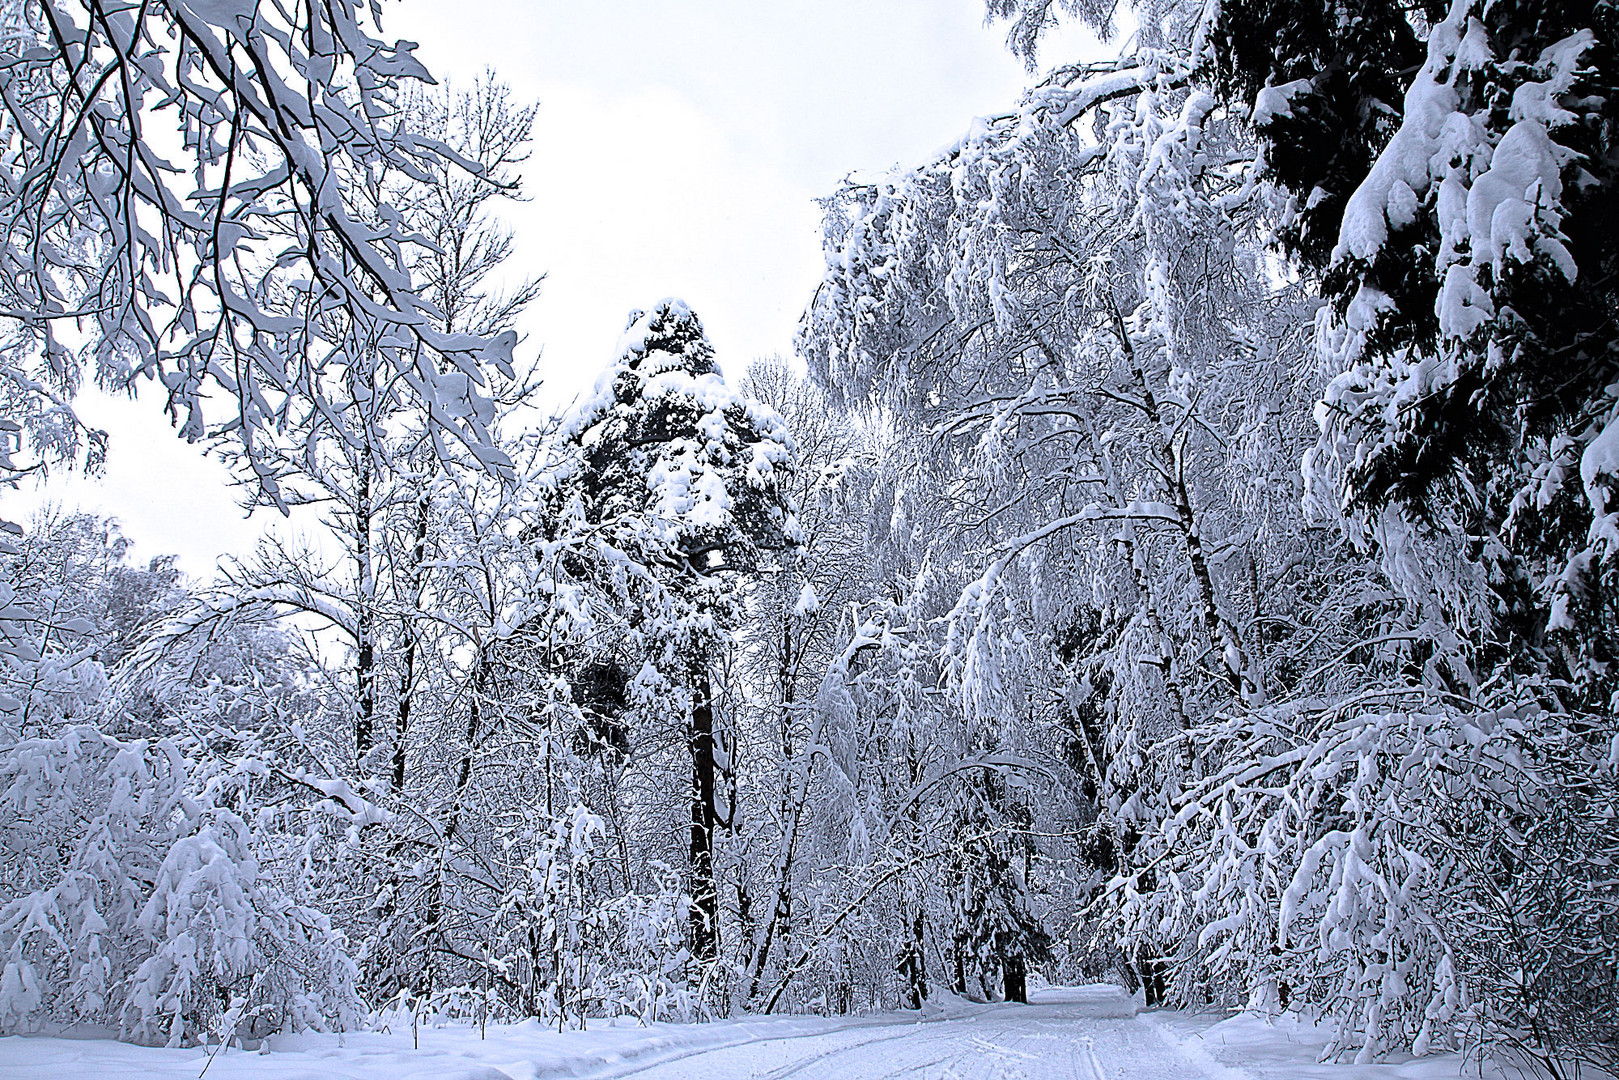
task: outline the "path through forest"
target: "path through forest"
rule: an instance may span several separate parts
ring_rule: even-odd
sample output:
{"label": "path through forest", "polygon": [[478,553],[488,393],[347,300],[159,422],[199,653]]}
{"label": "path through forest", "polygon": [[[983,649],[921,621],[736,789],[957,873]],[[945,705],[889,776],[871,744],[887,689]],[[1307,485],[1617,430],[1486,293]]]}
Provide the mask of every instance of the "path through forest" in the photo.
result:
{"label": "path through forest", "polygon": [[130,1045],[105,1038],[0,1037],[0,1080],[54,1080],[69,1075],[111,1080],[190,1080],[204,1072],[209,1080],[541,1080],[553,1077],[590,1077],[596,1080],[800,1080],[902,1077],[917,1080],[1217,1080],[1230,1074],[1208,1059],[1198,1065],[1181,1050],[1178,1037],[1136,1017],[1137,1006],[1116,986],[1095,986],[1035,990],[1031,1004],[976,1005],[959,999],[931,1004],[922,1012],[833,1018],[807,1016],[753,1017],[697,1025],[605,1026],[562,1034],[531,1023],[480,1029],[395,1026],[396,1030],[330,1035],[311,1034],[274,1036],[272,1053],[232,1051],[215,1057],[202,1048],[168,1050]]}
{"label": "path through forest", "polygon": [[1120,992],[1108,987],[1053,988],[1033,994],[1030,1005],[1005,1005],[980,1012],[750,1042],[734,1046],[692,1051],[673,1060],[637,1066],[614,1075],[642,1080],[804,1080],[897,1077],[936,1080],[1189,1080],[1204,1073],[1153,1029],[1135,1018],[1136,1006]]}
{"label": "path through forest", "polygon": [[[1161,1011],[1136,1016],[1137,1006],[1116,986],[1095,985],[1035,990],[1030,1005],[976,1004],[958,998],[932,1002],[921,1012],[844,1017],[752,1016],[701,1024],[639,1024],[628,1018],[562,1034],[533,1022],[495,1026],[410,1026],[395,1019],[376,1030],[343,1034],[277,1034],[263,1051],[150,1048],[91,1035],[0,1037],[0,1080],[196,1080],[416,1080],[877,1080],[1444,1080],[1480,1074],[1451,1053],[1374,1065],[1320,1064],[1328,1033],[1297,1021]],[[1504,1080],[1504,1074],[1486,1067],[1488,1080]]]}

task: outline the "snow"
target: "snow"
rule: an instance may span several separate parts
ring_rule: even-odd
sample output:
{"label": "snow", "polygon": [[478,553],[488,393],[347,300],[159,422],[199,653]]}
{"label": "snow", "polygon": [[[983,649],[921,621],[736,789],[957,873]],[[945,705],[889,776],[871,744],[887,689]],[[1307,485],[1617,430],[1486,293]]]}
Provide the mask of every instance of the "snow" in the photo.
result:
{"label": "snow", "polygon": [[[545,1077],[723,1078],[768,1075],[871,1077],[892,1075],[1167,1080],[1436,1080],[1461,1075],[1463,1062],[1457,1054],[1403,1057],[1375,1066],[1319,1063],[1328,1032],[1295,1019],[1268,1020],[1253,1014],[1193,1013],[1164,1010],[1138,1014],[1138,1004],[1111,984],[1035,989],[1029,1005],[980,1004],[949,996],[916,1012],[837,1018],[805,1016],[744,1018],[698,1025],[640,1024],[626,1017],[583,1031],[555,1032],[532,1021],[516,1025],[421,1027],[339,1035],[311,1033],[273,1036],[262,1051],[147,1048],[95,1037],[0,1037],[0,1077],[12,1080],[51,1080],[64,1076],[94,1076],[101,1080],[190,1080],[203,1070],[218,1080],[512,1080]],[[1502,1075],[1486,1066],[1484,1080]]]}
{"label": "snow", "polygon": [[1463,1075],[1488,1080],[1505,1080],[1507,1073],[1488,1064],[1481,1067],[1457,1053],[1436,1053],[1421,1057],[1391,1053],[1383,1063],[1367,1064],[1324,1062],[1319,1060],[1330,1039],[1330,1031],[1293,1017],[1268,1018],[1252,1013],[1185,1013],[1168,1010],[1143,1016],[1141,1020],[1177,1046],[1211,1080],[1452,1080]]}
{"label": "snow", "polygon": [[1589,493],[1595,511],[1599,516],[1607,510],[1606,495],[1598,481],[1603,478],[1619,478],[1619,415],[1609,420],[1598,435],[1586,447],[1581,458],[1581,476],[1583,484]]}
{"label": "snow", "polygon": [[1251,123],[1257,128],[1265,128],[1277,117],[1292,117],[1291,101],[1294,96],[1311,88],[1311,81],[1304,79],[1298,79],[1281,85],[1263,87],[1256,96],[1253,107]]}
{"label": "snow", "polygon": [[[1574,118],[1555,101],[1572,87],[1580,57],[1593,42],[1587,30],[1568,37],[1543,50],[1536,68],[1546,79],[1527,82],[1515,91],[1509,114],[1514,123],[1493,146],[1482,116],[1462,111],[1457,82],[1461,73],[1483,67],[1493,60],[1483,26],[1471,15],[1473,0],[1455,0],[1446,19],[1430,34],[1427,61],[1406,92],[1403,123],[1346,206],[1334,260],[1373,261],[1388,239],[1390,228],[1403,229],[1416,221],[1421,203],[1435,187],[1441,242],[1436,269],[1444,276],[1436,310],[1445,336],[1464,340],[1495,315],[1494,305],[1479,280],[1479,268],[1488,263],[1499,278],[1507,260],[1526,264],[1541,256],[1571,282],[1576,276],[1575,262],[1558,235],[1563,188],[1560,171],[1575,155],[1550,137],[1550,130]],[[1255,106],[1276,112],[1282,87],[1264,90]]]}
{"label": "snow", "polygon": [[[618,1075],[727,1048],[871,1029],[902,1029],[973,1017],[998,1009],[956,998],[917,1013],[831,1018],[812,1016],[758,1017],[701,1024],[640,1024],[631,1017],[601,1022],[590,1030],[559,1033],[532,1021],[513,1025],[424,1027],[337,1035],[310,1032],[272,1036],[258,1052],[232,1048],[217,1054],[207,1074],[220,1080],[366,1080],[385,1077],[389,1080],[510,1080],[518,1077]],[[138,1077],[194,1078],[217,1048],[164,1049],[137,1046],[108,1038],[0,1036],[0,1076],[9,1080],[88,1075],[110,1080]],[[1079,1003],[1080,1010],[1099,1016],[1133,1015],[1135,1006],[1113,986],[1056,991],[1055,998]]]}
{"label": "snow", "polygon": [[1448,18],[1434,28],[1429,40],[1429,57],[1405,96],[1402,124],[1346,206],[1333,261],[1347,257],[1370,262],[1387,240],[1390,199],[1398,183],[1415,193],[1425,192],[1431,184],[1430,163],[1441,156],[1441,135],[1454,125],[1446,123],[1458,115],[1459,95],[1444,74],[1449,69],[1461,42],[1458,24],[1469,6],[1466,0],[1457,0]]}
{"label": "snow", "polygon": [[1611,487],[1619,480],[1619,414],[1609,418],[1602,429],[1585,448],[1581,456],[1580,467],[1581,479],[1593,513],[1591,530],[1593,542],[1604,541],[1614,546],[1619,546],[1619,515],[1612,503]]}
{"label": "snow", "polygon": [[[1550,138],[1544,125],[1534,120],[1522,120],[1512,126],[1492,152],[1489,169],[1475,180],[1467,196],[1466,214],[1472,252],[1488,253],[1499,274],[1504,259],[1510,255],[1516,262],[1530,261],[1538,210],[1551,211],[1560,201],[1562,193],[1558,147]],[[1559,242],[1549,237],[1541,237],[1539,243],[1569,280],[1575,276],[1572,258]]]}

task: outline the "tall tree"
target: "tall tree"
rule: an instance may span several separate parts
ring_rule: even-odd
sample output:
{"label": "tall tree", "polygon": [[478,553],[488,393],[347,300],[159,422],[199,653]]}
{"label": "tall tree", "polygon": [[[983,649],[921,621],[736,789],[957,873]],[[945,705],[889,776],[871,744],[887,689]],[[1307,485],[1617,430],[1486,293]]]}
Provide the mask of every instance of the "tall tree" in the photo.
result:
{"label": "tall tree", "polygon": [[[280,591],[282,604],[305,596],[307,612],[333,621],[353,652],[355,755],[367,771],[403,779],[414,669],[424,659],[420,637],[431,616],[419,608],[434,480],[458,461],[456,447],[441,440],[430,404],[389,390],[397,380],[380,349],[367,349],[348,366],[334,399],[288,404],[274,433],[261,436],[251,450],[224,440],[251,504],[272,501],[258,481],[270,476],[280,504],[316,507],[345,554],[334,575],[315,571],[319,556],[268,550],[265,564],[239,574],[243,590]],[[440,161],[409,170],[377,165],[358,173],[341,170],[357,219],[406,229],[431,240],[397,260],[431,310],[419,319],[440,333],[491,337],[514,334],[513,322],[537,293],[538,282],[520,281],[504,293],[492,276],[512,251],[511,235],[492,214],[494,201],[518,195],[516,170],[525,159],[533,109],[515,106],[505,86],[487,77],[469,89],[410,93],[401,100],[398,127],[446,147],[474,171]],[[496,415],[533,393],[534,382],[492,372],[481,391],[469,375],[441,373],[440,382],[460,385],[449,408],[474,420],[489,438]]]}
{"label": "tall tree", "polygon": [[759,564],[761,552],[797,544],[800,531],[785,486],[795,467],[794,442],[777,414],[727,387],[699,319],[680,301],[666,299],[649,312],[633,314],[615,365],[602,376],[596,393],[567,420],[563,431],[575,454],[575,464],[558,478],[565,491],[576,491],[584,520],[600,529],[611,561],[599,565],[594,584],[617,609],[638,671],[630,695],[650,715],[673,712],[683,726],[690,787],[687,857],[692,895],[691,942],[696,959],[707,964],[718,956],[720,906],[714,864],[715,832],[732,817],[722,800],[729,800],[730,740],[716,709],[713,668],[727,655],[744,613],[742,589]]}

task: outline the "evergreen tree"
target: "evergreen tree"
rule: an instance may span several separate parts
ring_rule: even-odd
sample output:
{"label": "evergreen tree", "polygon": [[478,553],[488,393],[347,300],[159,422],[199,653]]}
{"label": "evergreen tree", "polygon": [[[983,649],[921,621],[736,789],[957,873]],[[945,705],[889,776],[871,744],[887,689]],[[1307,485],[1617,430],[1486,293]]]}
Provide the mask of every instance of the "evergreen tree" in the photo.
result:
{"label": "evergreen tree", "polygon": [[[1217,41],[1219,84],[1238,106],[1251,105],[1270,176],[1293,200],[1280,234],[1334,304],[1323,341],[1335,380],[1324,392],[1324,440],[1311,463],[1322,499],[1366,533],[1408,532],[1390,506],[1458,547],[1461,559],[1480,567],[1457,587],[1409,562],[1404,575],[1450,600],[1458,625],[1482,618],[1490,628],[1482,665],[1501,649],[1524,671],[1546,671],[1575,685],[1569,704],[1605,705],[1613,690],[1619,609],[1612,493],[1619,484],[1619,430],[1611,387],[1619,373],[1615,330],[1619,158],[1615,146],[1618,13],[1608,3],[1498,3],[1317,5],[1240,2],[1223,6]],[[1398,560],[1401,543],[1384,543],[1385,555]]]}
{"label": "evergreen tree", "polygon": [[584,522],[601,530],[603,560],[586,573],[617,610],[636,670],[628,696],[643,715],[674,714],[682,723],[690,777],[687,858],[692,902],[690,931],[693,955],[705,965],[718,956],[720,908],[714,865],[715,831],[731,822],[731,747],[715,701],[714,668],[725,656],[744,615],[742,587],[758,566],[761,552],[795,545],[799,532],[784,486],[794,467],[794,443],[777,414],[727,387],[699,319],[681,302],[668,299],[647,313],[633,313],[616,364],[601,378],[596,395],[577,410],[563,428],[576,460],[559,476],[559,492],[576,501]]}

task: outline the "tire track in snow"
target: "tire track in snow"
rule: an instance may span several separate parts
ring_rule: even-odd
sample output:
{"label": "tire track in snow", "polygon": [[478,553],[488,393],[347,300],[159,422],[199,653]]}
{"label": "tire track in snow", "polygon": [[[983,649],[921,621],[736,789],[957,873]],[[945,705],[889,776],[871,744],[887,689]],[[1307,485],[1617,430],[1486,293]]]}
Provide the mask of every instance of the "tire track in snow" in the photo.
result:
{"label": "tire track in snow", "polygon": [[1005,1004],[989,1006],[966,1014],[948,1014],[901,1020],[854,1020],[846,1025],[819,1031],[809,1031],[784,1034],[763,1034],[688,1048],[630,1064],[626,1067],[591,1073],[598,1080],[618,1080],[711,1053],[772,1042],[793,1042],[806,1039],[831,1037],[846,1032],[875,1028],[891,1031],[896,1028],[900,1029],[896,1034],[880,1036],[855,1045],[905,1038],[924,1026],[959,1022],[993,1015],[1006,1009]]}
{"label": "tire track in snow", "polygon": [[1090,1073],[1090,1080],[1110,1080],[1096,1052],[1094,1038],[1086,1036],[1081,1042],[1084,1059]]}
{"label": "tire track in snow", "polygon": [[908,1025],[907,1029],[896,1033],[883,1035],[842,1046],[829,1049],[799,1062],[792,1063],[765,1075],[764,1080],[784,1080],[788,1077],[796,1075],[813,1066],[821,1064],[830,1058],[861,1050],[874,1044],[916,1038],[915,1025]]}
{"label": "tire track in snow", "polygon": [[1029,1005],[1003,1005],[922,1020],[858,1022],[839,1029],[776,1035],[758,1031],[747,1037],[669,1055],[606,1074],[613,1077],[656,1076],[670,1080],[718,1080],[722,1078],[776,1080],[1084,1080],[1193,1080],[1209,1074],[1137,1017],[1135,1009],[1115,991],[1083,993]]}

